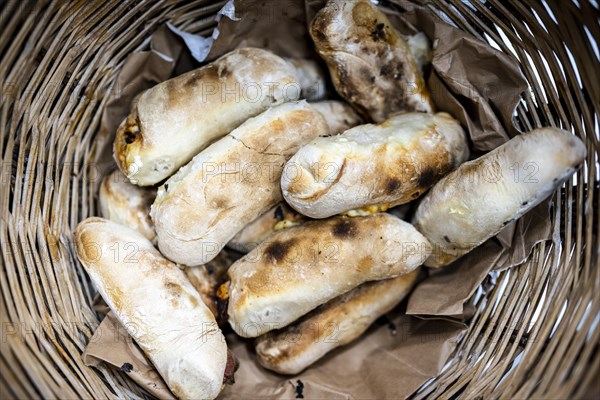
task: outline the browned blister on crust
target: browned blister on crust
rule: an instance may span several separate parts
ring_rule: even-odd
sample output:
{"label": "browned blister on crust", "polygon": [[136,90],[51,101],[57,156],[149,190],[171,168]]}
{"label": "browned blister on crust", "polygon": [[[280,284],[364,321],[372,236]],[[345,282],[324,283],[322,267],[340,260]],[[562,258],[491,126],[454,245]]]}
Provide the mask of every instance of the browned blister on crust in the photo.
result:
{"label": "browned blister on crust", "polygon": [[357,218],[341,217],[309,222],[274,233],[268,239],[230,267],[229,301],[228,310],[230,324],[237,333],[245,337],[254,337],[274,329],[282,328],[318,306],[346,292],[367,281],[385,279],[409,273],[420,265],[431,251],[428,241],[409,224],[388,214],[381,213]]}
{"label": "browned blister on crust", "polygon": [[256,351],[259,363],[266,368],[282,374],[297,374],[335,348],[348,344],[362,335],[375,320],[398,305],[410,291],[417,279],[420,267],[410,273],[394,278],[365,283],[317,308],[297,321],[283,329],[270,332],[258,338],[255,344]]}
{"label": "browned blister on crust", "polygon": [[312,23],[310,32],[318,52],[327,64],[335,87],[339,94],[356,108],[359,112],[377,122],[381,122],[394,113],[414,111],[433,112],[434,107],[419,68],[407,43],[400,33],[393,27],[387,17],[368,0],[353,0],[349,1],[329,1],[326,6],[317,13]]}

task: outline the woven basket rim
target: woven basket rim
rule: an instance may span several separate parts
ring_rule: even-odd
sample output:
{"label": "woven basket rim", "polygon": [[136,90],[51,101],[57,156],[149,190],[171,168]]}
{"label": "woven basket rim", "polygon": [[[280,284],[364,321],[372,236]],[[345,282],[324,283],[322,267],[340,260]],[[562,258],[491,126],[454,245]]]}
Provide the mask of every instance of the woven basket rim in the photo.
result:
{"label": "woven basket rim", "polygon": [[[36,2],[7,1],[0,12],[0,78],[3,84],[0,100],[2,175],[0,235],[3,270],[0,279],[2,324],[0,398],[62,398],[99,397],[148,398],[148,394],[123,373],[101,365],[94,369],[84,365],[80,356],[99,322],[91,306],[94,291],[74,253],[71,234],[79,221],[97,213],[94,169],[86,161],[96,156],[98,142],[110,140],[106,133],[98,132],[101,116],[108,102],[108,95],[128,54],[149,49],[151,33],[166,21],[192,33],[210,36],[216,25],[215,16],[226,1],[192,0],[185,2],[158,1],[52,2],[45,0]],[[540,1],[419,0],[425,7],[503,52],[519,64],[529,87],[517,108],[515,119],[522,132],[543,126],[560,126],[580,137],[589,149],[584,167],[552,197],[553,241],[538,243],[524,265],[495,274],[496,283],[490,290],[474,298],[474,314],[467,332],[441,373],[421,387],[413,398],[485,397],[520,398],[590,398],[598,394],[595,380],[600,372],[598,352],[600,302],[598,197],[600,193],[600,96],[599,11],[597,2],[588,0]]]}

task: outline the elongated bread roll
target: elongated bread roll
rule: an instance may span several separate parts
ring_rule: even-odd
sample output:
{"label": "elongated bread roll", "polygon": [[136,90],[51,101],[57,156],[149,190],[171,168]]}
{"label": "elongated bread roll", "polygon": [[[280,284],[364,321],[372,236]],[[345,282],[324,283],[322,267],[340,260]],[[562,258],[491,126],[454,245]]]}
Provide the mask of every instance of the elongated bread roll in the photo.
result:
{"label": "elongated bread roll", "polygon": [[420,265],[430,255],[430,246],[427,240],[408,223],[384,213],[361,217],[335,217],[327,220],[311,221],[276,232],[267,240],[231,266],[228,273],[230,278],[228,311],[229,321],[235,331],[243,337],[255,337],[274,329],[282,328],[318,306],[346,292],[367,281],[390,278],[409,273]]}
{"label": "elongated bread roll", "polygon": [[498,233],[504,226],[520,217],[552,194],[561,184],[572,176],[587,154],[585,146],[579,139],[568,132],[557,128],[542,128],[513,138],[508,142],[477,159],[466,163],[437,183],[423,199],[419,205],[413,219],[414,226],[429,239],[434,246],[434,251],[425,264],[430,267],[439,267],[447,265]]}
{"label": "elongated bread roll", "polygon": [[340,135],[315,139],[300,149],[286,164],[280,181],[284,199],[299,212],[313,218],[323,218],[353,209],[370,207],[373,211],[382,210],[414,200],[426,191],[438,180],[466,160],[469,154],[466,136],[459,123],[447,114],[408,113],[396,115],[378,125],[369,124],[357,126]]}
{"label": "elongated bread roll", "polygon": [[184,268],[183,270],[191,283],[198,292],[219,323],[221,315],[216,296],[216,291],[221,284],[227,281],[227,271],[236,259],[232,254],[224,249],[212,260],[206,264]]}
{"label": "elongated bread roll", "polygon": [[130,114],[118,129],[114,144],[115,161],[132,182],[142,186],[153,185],[167,178],[213,141],[227,134],[247,119],[259,114],[274,105],[298,99],[300,91],[294,68],[284,60],[268,51],[254,48],[246,48],[233,51],[206,66],[161,83],[143,93]]}
{"label": "elongated bread roll", "polygon": [[301,98],[311,101],[317,101],[323,99],[326,93],[326,78],[325,73],[316,61],[311,59],[291,58],[286,60],[291,63],[296,69],[297,78],[300,85],[301,93]]}
{"label": "elongated bread roll", "polygon": [[104,177],[99,190],[99,206],[101,216],[105,218],[138,231],[148,239],[154,241],[156,234],[154,229],[154,225],[150,217],[150,208],[156,196],[156,189],[151,187],[144,188],[131,184],[127,178],[119,169]]}
{"label": "elongated bread roll", "polygon": [[184,399],[214,399],[222,389],[228,354],[225,340],[211,312],[202,301],[201,297],[178,267],[164,258],[144,236],[134,230],[104,219],[93,217],[80,222],[75,233],[75,241],[78,256],[98,291],[120,321],[151,361],[175,396]]}
{"label": "elongated bread roll", "polygon": [[329,135],[334,135],[345,131],[362,123],[362,119],[349,104],[341,101],[329,100],[327,101],[323,101],[312,103],[310,104],[324,116],[329,128]]}
{"label": "elongated bread roll", "polygon": [[279,229],[294,225],[299,223],[306,219],[305,217],[295,211],[284,202],[281,202],[247,225],[232,238],[227,245],[229,247],[240,252],[247,253],[253,249],[274,232]]}
{"label": "elongated bread roll", "polygon": [[317,308],[284,329],[270,332],[258,338],[255,345],[258,360],[261,365],[270,370],[283,374],[297,374],[318,360],[333,349],[348,344],[362,335],[376,319],[388,312],[398,305],[410,291],[417,279],[420,270],[419,268],[407,274],[394,278],[365,283]]}
{"label": "elongated bread roll", "polygon": [[419,68],[407,43],[403,37],[391,24],[387,17],[368,0],[351,0],[347,1],[331,0],[316,15],[312,23],[310,32],[318,52],[327,64],[335,87],[339,94],[361,113],[379,123],[395,113],[413,111],[432,112],[434,107]]}
{"label": "elongated bread roll", "polygon": [[162,253],[173,261],[187,265],[203,264],[214,258],[233,236],[245,226],[282,200],[279,182],[284,164],[297,150],[300,146],[316,137],[327,133],[328,128],[321,114],[308,105],[305,101],[282,104],[248,120],[232,132],[203,151],[159,188],[151,213],[157,232],[159,247]]}

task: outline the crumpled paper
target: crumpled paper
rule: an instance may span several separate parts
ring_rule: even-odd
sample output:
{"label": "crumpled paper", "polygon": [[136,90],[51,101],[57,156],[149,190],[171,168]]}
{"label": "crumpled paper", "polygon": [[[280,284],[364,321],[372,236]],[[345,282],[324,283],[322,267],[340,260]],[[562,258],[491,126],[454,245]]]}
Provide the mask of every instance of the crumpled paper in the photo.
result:
{"label": "crumpled paper", "polygon": [[121,370],[133,379],[146,391],[159,399],[168,400],[175,399],[163,380],[154,367],[134,341],[112,312],[109,312],[99,325],[82,355],[82,359],[87,366],[97,366],[102,362]]}
{"label": "crumpled paper", "polygon": [[[235,385],[226,387],[220,397],[224,399],[263,398],[406,398],[429,379],[439,373],[465,330],[465,325],[453,319],[466,320],[473,313],[468,301],[491,270],[508,268],[524,262],[535,243],[550,238],[549,201],[546,201],[468,255],[446,268],[435,271],[418,285],[409,299],[405,312],[429,319],[420,319],[394,310],[387,323],[373,325],[362,338],[333,352],[299,375],[292,377],[283,377],[261,368],[253,358],[251,343],[228,332],[226,340],[240,361]],[[312,58],[322,63],[313,49],[307,29],[313,16],[323,4],[324,0],[237,0],[226,3],[217,29],[211,38],[195,40],[166,26],[157,30],[152,37],[151,50],[129,55],[116,82],[120,92],[114,92],[103,114],[96,155],[97,162],[112,163],[112,142],[117,126],[126,115],[135,96],[152,85],[201,65],[204,55],[208,62],[233,49],[248,46],[267,48],[284,57]],[[518,67],[510,58],[468,34],[459,30],[422,5],[425,1],[394,0],[380,4],[398,30],[407,35],[423,30],[433,42],[433,59],[427,79],[437,110],[450,112],[467,129],[475,155],[491,150],[519,133],[512,123],[512,114],[522,93],[527,87]],[[130,347],[122,342],[105,343],[101,337],[95,343],[95,351],[85,351],[96,360],[105,360],[117,367]],[[143,386],[148,379],[129,374]],[[145,359],[140,351],[138,360],[141,364]],[[207,39],[212,45],[207,53]],[[188,50],[186,42],[196,48]]]}
{"label": "crumpled paper", "polygon": [[97,366],[103,362],[126,373],[150,394],[162,400],[174,400],[175,398],[150,361],[145,357],[143,352],[120,323],[100,295],[96,295],[92,304],[93,310],[105,316],[95,331],[82,356],[84,363],[88,366]]}

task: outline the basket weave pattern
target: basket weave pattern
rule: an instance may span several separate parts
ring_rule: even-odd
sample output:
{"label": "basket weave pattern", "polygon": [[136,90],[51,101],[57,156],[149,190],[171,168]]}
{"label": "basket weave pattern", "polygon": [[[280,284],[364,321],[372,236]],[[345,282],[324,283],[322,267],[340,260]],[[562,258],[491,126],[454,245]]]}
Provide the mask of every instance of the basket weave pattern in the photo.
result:
{"label": "basket weave pattern", "polygon": [[[97,155],[100,118],[123,62],[130,53],[147,49],[152,32],[165,21],[192,33],[208,36],[216,25],[214,17],[225,1],[13,1],[1,4],[0,65],[0,118],[2,167],[0,193],[2,260],[0,309],[2,322],[0,398],[129,398],[148,397],[144,391],[122,373],[106,368],[92,369],[84,365],[80,356],[99,322],[90,305],[94,292],[74,254],[72,232],[80,220],[97,213],[96,194],[99,179],[96,167],[87,161]],[[499,274],[493,289],[478,298],[469,330],[442,373],[422,387],[414,398],[480,397],[525,398],[568,398],[585,396],[600,371],[598,314],[600,310],[600,275],[598,269],[600,226],[598,222],[599,168],[600,64],[596,42],[600,39],[599,12],[588,0],[510,1],[424,0],[424,4],[462,29],[502,50],[519,63],[530,88],[517,108],[516,123],[523,132],[542,126],[557,126],[572,131],[586,143],[588,156],[584,167],[553,196],[553,241],[538,244],[525,264]]]}

